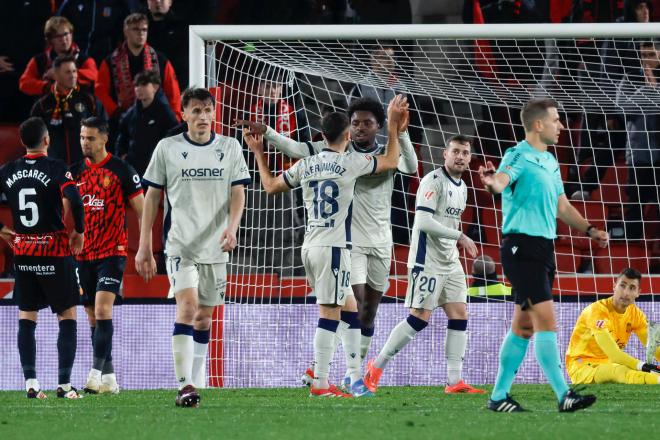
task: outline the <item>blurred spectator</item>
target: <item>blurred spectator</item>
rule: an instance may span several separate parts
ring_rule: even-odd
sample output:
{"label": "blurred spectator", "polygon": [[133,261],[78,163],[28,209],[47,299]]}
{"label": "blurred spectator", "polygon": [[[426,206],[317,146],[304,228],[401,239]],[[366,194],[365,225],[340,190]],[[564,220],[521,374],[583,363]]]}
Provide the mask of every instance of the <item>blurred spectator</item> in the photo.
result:
{"label": "blurred spectator", "polygon": [[94,58],[98,65],[121,41],[121,26],[124,19],[131,11],[127,2],[123,0],[64,0],[56,14],[68,18],[75,28],[74,39],[80,47],[83,54]]}
{"label": "blurred spectator", "polygon": [[[630,74],[635,75],[639,68],[639,59],[635,45],[640,43],[632,39],[616,39],[612,40],[605,40],[602,47],[603,59],[603,72],[605,77],[617,83],[621,81],[624,75]],[[625,0],[624,5],[624,16],[618,20],[619,22],[638,23],[649,23],[652,12],[652,2],[645,0]]]}
{"label": "blurred spectator", "polygon": [[33,55],[44,50],[43,34],[37,30],[43,29],[44,24],[53,13],[50,2],[43,1],[3,0],[0,16],[0,24],[4,37],[0,39],[0,122],[19,122],[26,119],[35,100],[25,95],[19,91],[19,78]]}
{"label": "blurred spectator", "polygon": [[181,16],[172,7],[173,0],[147,0],[148,10],[147,15],[149,19],[149,36],[148,41],[151,46],[156,47],[164,53],[171,61],[177,76],[179,84],[182,88],[186,88],[188,84],[188,24],[193,24],[188,22]]}
{"label": "blurred spectator", "polygon": [[137,74],[134,79],[135,85],[136,103],[125,113],[120,122],[116,151],[120,156],[135,168],[139,175],[143,175],[149,163],[153,151],[160,140],[166,136],[167,132],[178,124],[177,120],[160,88],[160,77],[155,71],[144,71]]}
{"label": "blurred spectator", "polygon": [[49,156],[63,160],[70,165],[83,159],[80,143],[80,120],[93,116],[97,116],[106,119],[106,115],[100,102],[91,94],[80,89],[77,83],[77,70],[75,58],[71,54],[56,58],[53,63],[55,83],[51,86],[51,92],[37,101],[32,109],[31,116],[41,117],[47,125],[51,141],[48,151]]}
{"label": "blurred spectator", "polygon": [[308,24],[312,21],[313,0],[240,0],[238,7],[238,24]]}
{"label": "blurred spectator", "polygon": [[146,70],[154,70],[160,75],[163,92],[166,96],[172,110],[178,118],[181,108],[181,101],[179,85],[172,65],[165,56],[147,44],[148,26],[148,19],[144,14],[134,13],[125,18],[123,27],[126,41],[101,63],[95,91],[105,108],[111,119],[118,121],[119,117],[135,103],[135,93],[133,79],[137,73]]}
{"label": "blurred spectator", "polygon": [[78,84],[87,87],[92,90],[97,77],[97,67],[94,59],[81,54],[80,50],[73,40],[73,25],[64,17],[57,16],[49,18],[44,27],[44,35],[47,45],[46,51],[32,57],[20,79],[19,88],[25,94],[33,96],[40,96],[49,92],[54,81],[53,62],[59,56],[70,55],[74,57],[78,71]]}
{"label": "blurred spectator", "polygon": [[[364,97],[373,99],[382,104],[385,109],[397,93],[401,93],[405,95],[399,82],[395,57],[395,46],[386,42],[381,42],[369,53],[369,71],[362,82],[357,84],[351,89],[348,99],[349,104],[356,98]],[[411,213],[408,208],[410,204],[410,199],[413,194],[410,190],[411,178],[407,175],[397,172],[394,177],[394,188],[392,194],[392,210],[391,214],[393,241],[398,244],[407,244],[409,240],[409,232],[412,227]],[[414,97],[408,96],[410,107],[410,119],[409,130],[412,143],[419,143],[422,137],[418,115],[416,108]],[[378,142],[384,145],[387,141],[387,133],[386,126],[382,126],[378,136]]]}
{"label": "blurred spectator", "polygon": [[616,21],[620,21],[624,14],[624,0],[574,0],[570,21],[574,23],[611,23]]}
{"label": "blurred spectator", "polygon": [[625,75],[618,92],[617,101],[625,110],[626,128],[628,140],[627,144],[626,163],[631,167],[628,174],[629,184],[627,191],[631,204],[625,217],[626,225],[626,239],[639,239],[644,235],[642,218],[645,204],[658,204],[658,190],[660,186],[660,115],[653,112],[646,112],[637,103],[646,101],[655,103],[660,102],[660,60],[658,43],[650,42],[640,44],[641,67],[637,69],[637,74]]}
{"label": "blurred spectator", "polygon": [[467,293],[472,296],[511,295],[511,288],[504,285],[497,275],[495,262],[489,255],[482,255],[475,258],[472,268],[472,275],[473,279],[470,287]]}

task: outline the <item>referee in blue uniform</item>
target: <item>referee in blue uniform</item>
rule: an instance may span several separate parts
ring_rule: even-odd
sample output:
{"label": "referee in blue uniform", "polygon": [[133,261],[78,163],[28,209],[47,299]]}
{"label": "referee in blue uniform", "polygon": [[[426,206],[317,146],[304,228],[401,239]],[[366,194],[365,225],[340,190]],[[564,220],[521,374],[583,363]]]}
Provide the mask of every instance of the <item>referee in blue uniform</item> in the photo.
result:
{"label": "referee in blue uniform", "polygon": [[487,407],[495,412],[518,412],[524,409],[508,395],[516,373],[525,356],[530,337],[535,334],[535,356],[559,401],[559,411],[571,412],[591,406],[597,399],[592,395],[581,395],[568,387],[561,370],[561,361],[557,342],[556,325],[552,298],[552,287],[555,275],[554,240],[556,236],[557,217],[576,230],[582,231],[604,248],[609,240],[608,234],[590,225],[570,203],[564,193],[558,162],[548,150],[548,146],[556,143],[563,127],[559,117],[557,102],[546,97],[529,100],[520,112],[526,135],[525,140],[507,150],[498,169],[490,162],[478,169],[483,186],[492,194],[502,193],[503,225],[502,229],[501,260],[504,272],[512,286],[515,306],[511,329],[503,340],[500,350],[497,380]]}

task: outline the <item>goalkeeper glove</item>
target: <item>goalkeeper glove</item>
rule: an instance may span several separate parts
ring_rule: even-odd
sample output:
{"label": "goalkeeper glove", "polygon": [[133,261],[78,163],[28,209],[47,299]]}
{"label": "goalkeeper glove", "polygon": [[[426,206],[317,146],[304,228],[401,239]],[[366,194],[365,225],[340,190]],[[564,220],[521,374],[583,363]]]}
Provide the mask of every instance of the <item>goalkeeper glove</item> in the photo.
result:
{"label": "goalkeeper glove", "polygon": [[660,367],[656,365],[648,363],[644,363],[641,367],[640,370],[644,372],[649,372],[656,373],[660,374]]}

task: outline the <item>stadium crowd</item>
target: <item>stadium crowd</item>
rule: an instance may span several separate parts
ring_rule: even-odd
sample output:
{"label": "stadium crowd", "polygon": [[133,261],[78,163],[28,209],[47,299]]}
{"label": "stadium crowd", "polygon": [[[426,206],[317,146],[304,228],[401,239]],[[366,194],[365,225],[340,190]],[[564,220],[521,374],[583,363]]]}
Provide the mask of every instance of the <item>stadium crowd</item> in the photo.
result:
{"label": "stadium crowd", "polygon": [[[310,24],[413,23],[414,5],[405,0],[297,0],[293,8],[290,1],[230,0],[58,0],[31,2],[13,1],[3,2],[3,28],[7,36],[0,47],[0,128],[3,140],[1,161],[5,162],[21,153],[15,133],[19,123],[29,116],[39,116],[47,125],[52,139],[48,154],[71,165],[81,160],[79,139],[80,121],[93,115],[110,122],[108,151],[128,161],[142,176],[157,142],[169,134],[182,132],[180,93],[189,86],[187,26],[193,24]],[[660,179],[660,141],[657,137],[657,114],[564,114],[569,129],[560,141],[556,153],[566,175],[566,193],[572,199],[605,203],[604,219],[613,239],[625,239],[651,256],[649,271],[660,272],[658,183]],[[462,20],[467,23],[594,22],[655,22],[660,12],[655,0],[602,0],[524,1],[464,0]],[[622,100],[636,93],[652,96],[660,73],[660,53],[654,42],[610,41],[601,44],[582,40],[573,61],[566,55],[564,69],[586,81],[613,81],[621,85]],[[475,129],[475,158],[498,160],[520,134],[520,127],[512,124],[511,109],[490,106]],[[281,95],[269,100],[267,89],[262,100],[245,110],[246,114],[264,114],[263,105],[272,106],[270,125],[301,142],[311,140],[302,103],[285,100]],[[408,245],[412,219],[411,199],[420,180],[397,173],[393,196],[392,225],[395,244]],[[500,207],[484,191],[474,191],[467,204],[475,207],[464,220],[469,236],[480,243],[498,244],[486,229],[496,224],[484,210]],[[558,75],[561,69],[548,73],[543,66],[506,59],[509,70],[486,71],[475,61],[475,71],[486,77],[493,74],[513,87],[524,87],[517,81],[527,75]],[[424,135],[421,130],[438,102],[424,97],[410,96],[411,113],[410,136],[421,158]],[[350,90],[343,107],[359,96],[373,96],[386,103],[398,88],[395,62],[389,91],[359,85]],[[381,54],[374,54],[381,67],[403,55],[386,47]],[[595,262],[585,254],[576,264],[579,272],[598,272]],[[301,207],[299,194],[295,192],[289,204],[277,208]],[[273,255],[272,260],[301,266],[287,256]],[[498,41],[491,41],[492,56],[498,57]],[[287,127],[282,126],[282,115],[294,115]],[[0,272],[10,270],[9,258]],[[418,176],[425,171],[420,160]],[[299,236],[289,240],[299,244]],[[443,18],[429,15],[430,20]]]}

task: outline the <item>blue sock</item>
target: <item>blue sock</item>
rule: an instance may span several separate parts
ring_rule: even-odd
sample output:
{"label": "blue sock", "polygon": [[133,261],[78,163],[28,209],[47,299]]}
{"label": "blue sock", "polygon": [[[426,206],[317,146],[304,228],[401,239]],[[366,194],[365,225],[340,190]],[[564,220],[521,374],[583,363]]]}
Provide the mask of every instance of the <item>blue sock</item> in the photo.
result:
{"label": "blue sock", "polygon": [[505,399],[510,390],[512,384],[518,369],[524,358],[527,351],[529,340],[518,336],[509,330],[502,343],[499,354],[499,367],[496,382],[491,395],[491,399],[495,401]]}
{"label": "blue sock", "polygon": [[535,353],[537,361],[541,366],[548,381],[557,397],[558,401],[561,401],[569,388],[562,373],[561,363],[558,346],[556,332],[552,331],[535,332]]}

